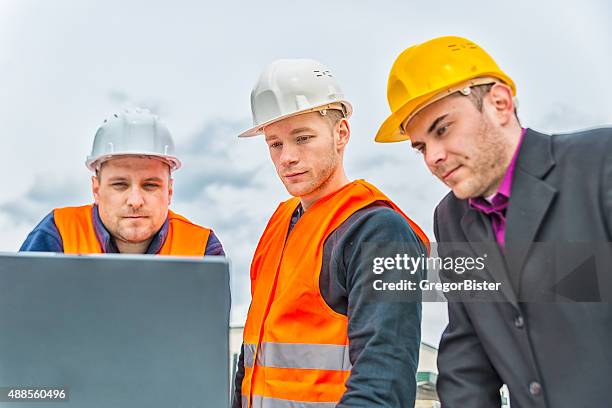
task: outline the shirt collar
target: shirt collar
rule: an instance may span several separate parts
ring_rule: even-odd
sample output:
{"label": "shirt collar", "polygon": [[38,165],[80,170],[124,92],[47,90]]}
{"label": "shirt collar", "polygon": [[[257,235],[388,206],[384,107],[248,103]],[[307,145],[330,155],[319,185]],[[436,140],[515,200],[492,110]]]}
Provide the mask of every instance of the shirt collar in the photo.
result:
{"label": "shirt collar", "polygon": [[[92,210],[92,218],[94,230],[99,243],[100,243],[103,253],[119,253],[118,249],[112,237],[104,225],[99,215],[98,205],[94,204]],[[145,254],[157,254],[163,245],[167,237],[169,224],[169,219],[167,218],[160,229],[154,236]]]}

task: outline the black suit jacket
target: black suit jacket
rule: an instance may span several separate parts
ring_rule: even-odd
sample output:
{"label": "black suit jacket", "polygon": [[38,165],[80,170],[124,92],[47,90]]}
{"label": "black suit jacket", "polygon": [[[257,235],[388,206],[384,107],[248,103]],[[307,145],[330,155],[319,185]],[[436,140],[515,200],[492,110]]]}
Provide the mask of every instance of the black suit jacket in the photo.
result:
{"label": "black suit jacket", "polygon": [[[499,387],[508,384],[512,407],[540,407],[563,408],[612,406],[612,315],[611,298],[612,252],[609,247],[612,235],[612,128],[603,128],[571,134],[549,136],[528,129],[521,146],[515,169],[506,221],[506,250],[503,255],[494,244],[492,227],[488,217],[470,207],[467,200],[459,200],[451,193],[440,202],[433,217],[437,242],[467,242],[476,256],[482,253],[481,241],[495,248],[488,254],[496,267],[488,267],[488,277],[503,284],[496,302],[448,302],[449,323],[442,336],[438,359],[439,374],[437,388],[443,407],[455,408],[500,407]],[[442,244],[439,255],[444,256]]]}

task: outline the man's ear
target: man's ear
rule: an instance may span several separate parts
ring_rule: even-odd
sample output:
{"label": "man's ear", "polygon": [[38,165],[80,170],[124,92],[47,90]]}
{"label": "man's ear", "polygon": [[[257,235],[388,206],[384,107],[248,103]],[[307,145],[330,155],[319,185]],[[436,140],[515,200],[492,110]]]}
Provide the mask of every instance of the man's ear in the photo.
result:
{"label": "man's ear", "polygon": [[350,127],[349,123],[347,119],[343,118],[336,124],[335,129],[335,140],[336,146],[338,150],[343,150],[346,145],[349,141],[350,137]]}
{"label": "man's ear", "polygon": [[99,204],[99,195],[100,181],[98,177],[94,175],[91,179],[92,181],[92,191],[94,199],[95,204]]}
{"label": "man's ear", "polygon": [[168,192],[168,205],[170,205],[172,200],[173,192],[173,178],[171,178],[169,179]]}
{"label": "man's ear", "polygon": [[503,126],[507,125],[515,116],[515,106],[511,88],[503,83],[496,83],[491,88],[486,97],[489,101],[494,114],[498,119],[500,125]]}

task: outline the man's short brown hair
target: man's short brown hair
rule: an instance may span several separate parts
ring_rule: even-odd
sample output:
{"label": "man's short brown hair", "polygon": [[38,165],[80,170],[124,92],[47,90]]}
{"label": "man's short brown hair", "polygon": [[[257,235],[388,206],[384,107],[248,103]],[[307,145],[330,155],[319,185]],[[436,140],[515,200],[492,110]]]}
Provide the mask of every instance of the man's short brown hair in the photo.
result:
{"label": "man's short brown hair", "polygon": [[[467,96],[472,102],[479,112],[482,112],[483,108],[483,101],[485,96],[491,89],[496,83],[489,83],[491,84],[476,85],[471,87],[471,92]],[[520,122],[518,118],[517,109],[515,105],[514,110],[514,114],[517,120],[520,124]]]}
{"label": "man's short brown hair", "polygon": [[333,127],[343,119],[346,117],[343,111],[336,109],[328,109],[330,110],[326,110],[326,114],[324,115],[323,115],[329,122],[332,127]]}

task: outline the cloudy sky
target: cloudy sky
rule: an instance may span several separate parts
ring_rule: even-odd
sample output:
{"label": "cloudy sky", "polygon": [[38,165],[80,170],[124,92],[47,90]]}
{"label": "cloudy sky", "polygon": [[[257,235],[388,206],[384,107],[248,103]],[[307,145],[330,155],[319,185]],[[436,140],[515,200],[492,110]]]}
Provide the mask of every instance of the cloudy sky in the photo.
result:
{"label": "cloudy sky", "polygon": [[[175,197],[172,208],[194,221],[214,228],[232,259],[233,323],[243,322],[248,304],[248,266],[258,238],[276,205],[288,196],[275,175],[262,139],[238,140],[235,136],[250,124],[249,93],[263,67],[276,58],[307,57],[321,60],[332,69],[355,108],[346,165],[350,178],[366,178],[380,187],[431,234],[433,208],[446,191],[407,144],[375,145],[372,138],[388,111],[385,94],[388,71],[397,54],[410,45],[440,35],[461,35],[483,46],[517,83],[522,124],[542,131],[561,132],[612,123],[612,82],[609,75],[612,64],[612,7],[608,1],[518,1],[498,3],[486,1],[314,1],[304,2],[261,0],[253,2],[74,0],[0,0],[0,114],[2,159],[0,163],[0,251],[15,251],[35,224],[54,207],[90,202],[89,175],[84,165],[95,131],[105,117],[125,107],[144,106],[159,114],[173,132],[184,167],[175,174]],[[443,304],[426,304],[422,339],[436,345],[446,320]]]}

